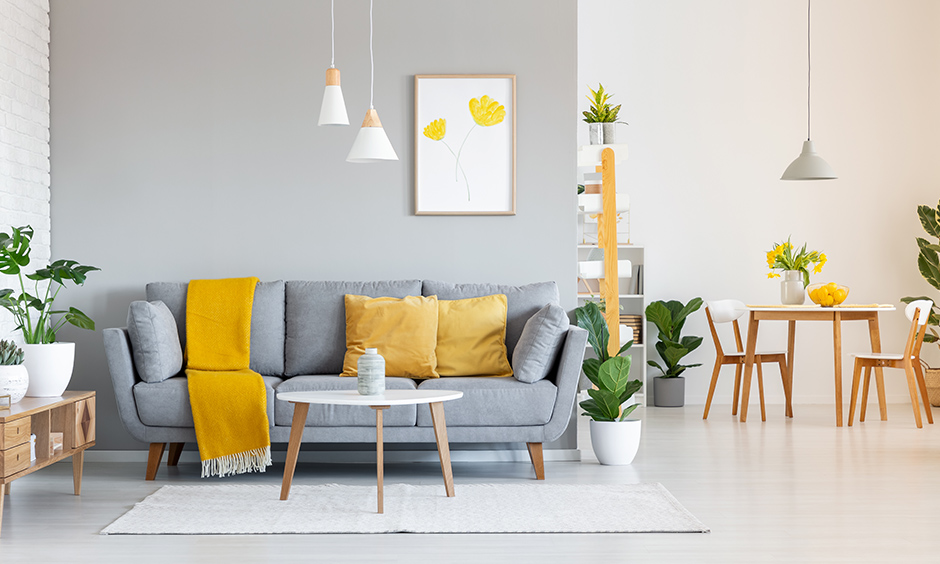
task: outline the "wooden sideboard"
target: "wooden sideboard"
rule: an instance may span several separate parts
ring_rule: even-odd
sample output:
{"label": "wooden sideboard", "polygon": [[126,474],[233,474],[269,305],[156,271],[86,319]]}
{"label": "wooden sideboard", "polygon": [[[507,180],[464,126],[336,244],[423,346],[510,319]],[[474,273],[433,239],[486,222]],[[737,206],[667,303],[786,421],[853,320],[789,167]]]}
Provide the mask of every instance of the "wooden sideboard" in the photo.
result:
{"label": "wooden sideboard", "polygon": [[[15,480],[72,456],[74,494],[80,496],[84,451],[95,444],[95,392],[83,392],[67,391],[61,397],[45,398],[27,397],[9,407],[0,407],[0,487],[4,495],[0,497],[0,527],[2,523],[3,508],[5,496],[10,494],[10,484]],[[36,435],[36,460],[30,460],[30,435]],[[60,433],[62,437],[61,448],[53,448],[53,437]]]}

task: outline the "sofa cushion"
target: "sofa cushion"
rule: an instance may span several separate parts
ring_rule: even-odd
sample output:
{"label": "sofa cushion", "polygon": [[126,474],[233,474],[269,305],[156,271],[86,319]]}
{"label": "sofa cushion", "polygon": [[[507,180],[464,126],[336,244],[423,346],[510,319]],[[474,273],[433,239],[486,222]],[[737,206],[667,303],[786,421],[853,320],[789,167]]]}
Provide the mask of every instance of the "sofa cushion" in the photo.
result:
{"label": "sofa cushion", "polygon": [[438,372],[442,377],[461,376],[511,376],[513,371],[508,361],[505,342],[506,328],[507,300],[505,295],[498,294],[483,297],[458,300],[438,300],[439,316],[436,347]]}
{"label": "sofa cushion", "polygon": [[553,366],[558,353],[560,352],[561,344],[570,324],[569,318],[563,308],[554,304],[547,304],[526,322],[522,334],[514,352],[512,364],[515,378],[523,382],[532,383],[545,378]]}
{"label": "sofa cushion", "polygon": [[[452,377],[452,378],[428,380],[420,383],[417,389],[461,390],[465,395],[457,400],[444,402],[445,419],[447,427],[476,426],[522,426],[546,424],[551,419],[556,395],[556,386],[551,382],[544,379],[531,384],[522,382],[513,377],[492,378]],[[419,405],[417,411],[417,425],[421,427],[433,426],[428,405]]]}
{"label": "sofa cushion", "polygon": [[[256,287],[253,301],[251,327],[250,368],[263,375],[274,375],[279,376],[284,374],[285,326],[285,285],[282,280],[272,282],[260,282]],[[166,304],[176,320],[180,339],[184,349],[186,341],[186,303],[188,283],[176,283],[159,282],[148,284],[146,288],[147,300],[161,300]]]}
{"label": "sofa cushion", "polygon": [[176,323],[173,315],[162,301],[157,300],[153,302],[143,301],[135,301],[130,304],[127,317],[127,326],[129,338],[132,344],[133,355],[138,374],[144,382],[154,383],[163,381],[178,374],[182,370],[183,355]]}
{"label": "sofa cushion", "polygon": [[401,280],[394,281],[360,282],[326,281],[287,281],[286,286],[286,316],[285,375],[290,376],[305,374],[340,374],[343,370],[343,365],[346,348],[346,325],[344,297],[347,293],[372,297],[388,297],[403,298],[410,295],[421,295],[421,280]]}
{"label": "sofa cushion", "polygon": [[385,359],[385,375],[412,378],[438,378],[436,350],[438,323],[438,305],[436,297],[409,296],[404,298],[381,297],[377,298],[348,294],[345,298],[346,334],[346,348],[342,376],[358,376],[358,358],[364,354],[366,348],[376,348],[378,353]]}
{"label": "sofa cushion", "polygon": [[505,294],[507,298],[507,321],[506,342],[508,358],[512,360],[513,351],[520,337],[526,321],[547,303],[559,303],[559,294],[555,282],[534,283],[521,286],[494,284],[457,284],[426,280],[422,284],[422,294],[426,296],[437,295],[439,300],[454,300],[479,297],[496,294]]}
{"label": "sofa cushion", "polygon": [[[139,382],[134,386],[133,391],[139,417],[143,425],[161,427],[177,427],[192,428],[194,423],[191,409],[187,378],[183,376],[177,376],[158,383]],[[274,389],[283,381],[279,378],[272,376],[263,376],[266,394],[267,412],[269,424],[273,426],[275,419],[274,401],[275,397]]]}
{"label": "sofa cushion", "polygon": [[[376,422],[375,410],[365,406],[344,406],[325,404],[310,404],[306,423],[306,427],[335,427],[352,426],[375,427]],[[336,375],[308,375],[292,377],[276,388],[278,392],[318,391],[331,390],[351,390],[357,388],[357,379],[340,377]],[[400,405],[384,410],[383,417],[383,426],[414,426],[416,419],[416,405]],[[275,403],[275,421],[278,426],[291,426],[293,417],[294,407],[292,403],[277,399]],[[412,379],[386,376],[386,389],[399,389],[414,390],[416,386]]]}

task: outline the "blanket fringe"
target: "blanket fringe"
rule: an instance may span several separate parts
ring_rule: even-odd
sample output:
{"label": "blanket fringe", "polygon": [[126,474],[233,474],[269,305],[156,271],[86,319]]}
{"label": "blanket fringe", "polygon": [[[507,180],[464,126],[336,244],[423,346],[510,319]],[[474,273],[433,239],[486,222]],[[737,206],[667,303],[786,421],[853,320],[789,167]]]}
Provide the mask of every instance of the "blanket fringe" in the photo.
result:
{"label": "blanket fringe", "polygon": [[270,445],[264,447],[202,461],[202,468],[201,477],[217,476],[222,477],[250,472],[266,472],[266,467],[272,465]]}

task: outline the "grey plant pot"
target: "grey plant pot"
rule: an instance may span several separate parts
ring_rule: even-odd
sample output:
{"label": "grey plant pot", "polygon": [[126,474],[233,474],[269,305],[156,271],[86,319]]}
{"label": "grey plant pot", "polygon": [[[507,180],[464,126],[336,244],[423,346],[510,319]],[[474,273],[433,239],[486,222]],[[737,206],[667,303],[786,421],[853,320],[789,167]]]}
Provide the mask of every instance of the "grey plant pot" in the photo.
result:
{"label": "grey plant pot", "polygon": [[684,394],[685,382],[683,377],[670,378],[654,377],[654,405],[658,407],[682,407],[684,404]]}

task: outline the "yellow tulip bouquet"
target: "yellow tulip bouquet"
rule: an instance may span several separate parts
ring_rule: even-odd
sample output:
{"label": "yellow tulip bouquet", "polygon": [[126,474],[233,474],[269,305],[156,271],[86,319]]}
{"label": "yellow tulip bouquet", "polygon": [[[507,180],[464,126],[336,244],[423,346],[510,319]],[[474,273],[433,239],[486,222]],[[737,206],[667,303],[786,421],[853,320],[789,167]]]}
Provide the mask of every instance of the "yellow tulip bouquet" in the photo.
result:
{"label": "yellow tulip bouquet", "polygon": [[781,275],[775,270],[794,270],[802,272],[804,288],[810,284],[809,268],[812,264],[814,274],[820,273],[827,260],[825,253],[813,250],[807,250],[806,243],[798,252],[794,252],[794,248],[788,236],[787,242],[775,243],[773,249],[766,253],[767,264],[771,271],[767,278],[777,278]]}

